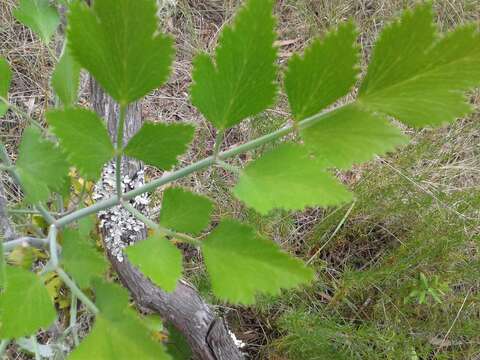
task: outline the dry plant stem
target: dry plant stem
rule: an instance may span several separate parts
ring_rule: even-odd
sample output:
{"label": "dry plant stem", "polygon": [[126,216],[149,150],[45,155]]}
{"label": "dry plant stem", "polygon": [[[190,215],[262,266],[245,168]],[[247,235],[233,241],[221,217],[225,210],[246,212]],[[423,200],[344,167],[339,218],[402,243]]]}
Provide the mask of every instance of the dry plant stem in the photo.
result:
{"label": "dry plant stem", "polygon": [[348,209],[343,217],[337,225],[334,231],[327,241],[316,251],[306,263],[308,265],[313,261],[335,236],[340,229],[343,225],[349,216],[354,207],[356,203],[357,202],[353,202]]}

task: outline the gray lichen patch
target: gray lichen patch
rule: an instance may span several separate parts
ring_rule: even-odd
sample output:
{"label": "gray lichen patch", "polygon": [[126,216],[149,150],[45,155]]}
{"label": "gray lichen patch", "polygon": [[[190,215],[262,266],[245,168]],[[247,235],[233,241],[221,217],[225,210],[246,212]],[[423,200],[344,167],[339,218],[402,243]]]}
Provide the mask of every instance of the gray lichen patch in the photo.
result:
{"label": "gray lichen patch", "polygon": [[[140,238],[139,234],[143,233],[147,230],[145,224],[136,218],[120,205],[98,212],[100,223],[100,227],[104,235],[104,241],[105,245],[111,254],[116,257],[118,261],[123,262],[123,249]],[[109,163],[103,171],[101,180],[97,183],[94,189],[93,198],[97,201],[115,196],[116,192],[115,163]],[[122,180],[122,191],[127,192],[145,184],[144,170],[142,168],[132,176],[125,175]],[[129,200],[130,204],[140,211],[144,213],[148,211],[149,199],[146,193]]]}

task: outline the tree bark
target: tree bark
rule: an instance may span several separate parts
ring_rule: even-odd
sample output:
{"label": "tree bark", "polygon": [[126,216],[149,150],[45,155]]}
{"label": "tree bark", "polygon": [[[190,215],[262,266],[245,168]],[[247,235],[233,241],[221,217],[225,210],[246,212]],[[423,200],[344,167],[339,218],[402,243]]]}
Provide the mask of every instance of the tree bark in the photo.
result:
{"label": "tree bark", "polygon": [[[137,305],[151,310],[158,313],[165,319],[171,322],[185,337],[190,346],[195,358],[209,360],[230,360],[243,359],[243,355],[236,346],[223,319],[218,317],[209,305],[204,302],[194,287],[184,281],[179,282],[175,291],[171,293],[167,293],[156,286],[131,264],[125,256],[119,258],[113,251],[106,246],[109,260],[124,285],[130,292]],[[119,108],[111,98],[105,94],[98,84],[90,77],[90,92],[92,105],[95,111],[106,120],[108,129],[112,139],[115,139],[116,130],[119,114]],[[128,107],[125,125],[124,139],[126,141],[138,131],[142,124],[140,103],[136,103]],[[144,166],[139,162],[125,157],[122,171],[132,179]],[[143,228],[135,234],[133,241],[140,241],[146,238],[146,229]],[[125,241],[127,243],[132,242],[131,233]]]}

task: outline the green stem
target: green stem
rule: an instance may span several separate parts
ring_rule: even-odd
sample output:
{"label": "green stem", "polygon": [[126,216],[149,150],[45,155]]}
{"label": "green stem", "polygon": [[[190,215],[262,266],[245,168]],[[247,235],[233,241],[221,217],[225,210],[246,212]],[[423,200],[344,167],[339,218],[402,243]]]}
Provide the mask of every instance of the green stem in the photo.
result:
{"label": "green stem", "polygon": [[213,152],[213,156],[214,160],[218,159],[218,155],[220,151],[220,148],[224,138],[224,130],[218,130],[218,132],[216,136]]}
{"label": "green stem", "polygon": [[[167,184],[206,168],[214,164],[214,157],[211,156],[206,158],[148,183],[135,189],[123,194],[122,199],[128,200],[144,193],[152,191],[159,187]],[[218,153],[218,159],[224,160],[254,149],[281,138],[295,130],[294,125],[289,124],[273,132],[228,150]],[[59,228],[86,216],[109,208],[120,204],[120,199],[116,196],[98,202],[86,208],[83,208],[62,217],[55,222]],[[299,122],[296,126],[301,129],[307,128],[328,117],[331,113],[326,113],[318,114]]]}
{"label": "green stem", "polygon": [[33,215],[37,215],[41,213],[37,210],[25,209],[7,209],[7,212],[10,214],[22,214]]}
{"label": "green stem", "polygon": [[87,308],[95,314],[96,314],[100,311],[99,310],[93,302],[85,295],[69,277],[63,270],[62,268],[57,268],[56,271],[59,276],[72,293],[74,295],[85,304]]}
{"label": "green stem", "polygon": [[55,225],[51,225],[49,231],[48,238],[49,240],[50,258],[53,266],[56,267],[58,266],[58,259],[57,238],[57,229]]}
{"label": "green stem", "polygon": [[120,105],[120,115],[119,120],[117,126],[116,151],[116,190],[118,198],[121,199],[123,190],[122,189],[122,168],[121,170],[122,164],[123,146],[124,128],[126,115],[126,111],[127,107],[124,105]]}
{"label": "green stem", "polygon": [[77,313],[78,299],[72,292],[71,296],[70,313],[70,322],[69,326],[71,330],[73,337],[75,345],[77,347],[79,343],[79,339],[77,330],[76,325],[77,327]]}
{"label": "green stem", "polygon": [[49,224],[55,224],[56,220],[42,204],[39,203],[35,206],[44,218]]}
{"label": "green stem", "polygon": [[133,206],[127,202],[123,201],[122,203],[123,207],[139,220],[146,224],[149,227],[162,235],[171,237],[175,238],[180,241],[186,243],[196,246],[200,246],[201,242],[194,238],[182,233],[178,233],[169,229],[165,228],[158,224],[154,222],[139,211]]}
{"label": "green stem", "polygon": [[25,237],[9,241],[6,241],[2,243],[4,251],[7,252],[13,250],[15,247],[20,246],[27,244],[30,246],[41,248],[45,248],[49,245],[49,241],[47,239],[39,238]]}

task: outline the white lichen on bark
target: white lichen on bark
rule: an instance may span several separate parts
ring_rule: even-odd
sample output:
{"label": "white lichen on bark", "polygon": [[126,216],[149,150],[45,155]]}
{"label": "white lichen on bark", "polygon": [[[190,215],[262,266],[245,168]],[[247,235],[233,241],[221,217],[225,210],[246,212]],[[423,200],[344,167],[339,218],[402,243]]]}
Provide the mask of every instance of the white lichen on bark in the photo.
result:
{"label": "white lichen on bark", "polygon": [[[146,229],[145,223],[137,219],[129,212],[120,205],[108,209],[101,211],[97,214],[100,220],[100,227],[104,234],[104,242],[110,253],[114,256],[121,262],[123,261],[123,249],[134,242],[139,238],[138,234]],[[111,163],[104,167],[101,179],[95,186],[93,196],[96,201],[109,198],[116,195],[115,163]],[[133,177],[124,176],[122,180],[122,188],[123,192],[127,192],[145,184],[144,170],[142,169],[135,173]],[[143,213],[148,212],[148,207],[149,201],[148,194],[145,193],[129,200],[130,204]]]}

